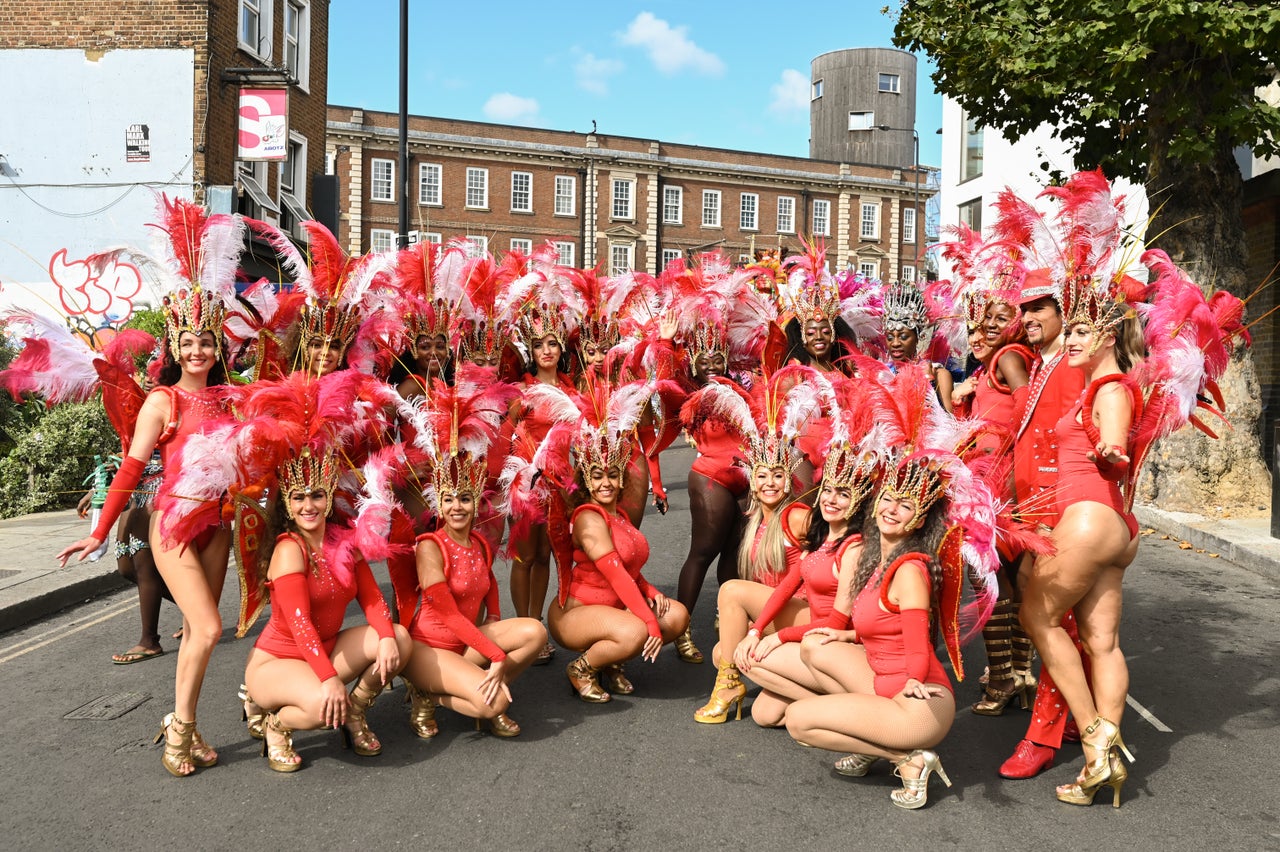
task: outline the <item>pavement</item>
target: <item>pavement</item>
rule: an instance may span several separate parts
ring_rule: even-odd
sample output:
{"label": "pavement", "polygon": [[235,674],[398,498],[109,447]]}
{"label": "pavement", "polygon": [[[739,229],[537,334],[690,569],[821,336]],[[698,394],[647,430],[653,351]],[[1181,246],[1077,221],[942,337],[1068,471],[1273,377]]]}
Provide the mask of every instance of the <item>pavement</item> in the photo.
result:
{"label": "pavement", "polygon": [[[89,521],[77,517],[73,509],[0,520],[0,633],[12,630],[123,587],[128,583],[116,573],[112,548],[99,562],[69,562],[67,568],[59,568],[53,555],[89,533]],[[1269,580],[1280,581],[1280,539],[1270,537],[1270,516],[1243,519],[1215,518],[1139,505],[1134,508],[1140,524],[1191,548],[1226,559]]]}

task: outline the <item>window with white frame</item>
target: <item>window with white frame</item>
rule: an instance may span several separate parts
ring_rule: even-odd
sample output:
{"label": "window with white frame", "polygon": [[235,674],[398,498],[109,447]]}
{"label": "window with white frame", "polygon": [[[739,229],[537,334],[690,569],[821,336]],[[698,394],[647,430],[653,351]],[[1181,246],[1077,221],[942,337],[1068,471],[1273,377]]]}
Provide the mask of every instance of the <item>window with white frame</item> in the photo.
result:
{"label": "window with white frame", "polygon": [[370,199],[376,201],[395,202],[395,195],[394,187],[395,183],[395,161],[388,159],[372,159],[371,164],[370,187]]}
{"label": "window with white frame", "polygon": [[717,190],[704,190],[702,194],[702,226],[707,227],[721,227],[721,192]]}
{"label": "window with white frame", "polygon": [[683,192],[682,187],[676,186],[664,186],[663,191],[663,222],[669,224],[682,224],[682,214]]}
{"label": "window with white frame", "polygon": [[865,277],[871,279],[878,279],[879,263],[875,261],[859,261],[859,272]]}
{"label": "window with white frame", "polygon": [[510,240],[510,250],[527,255],[531,253],[532,249],[532,240],[528,239],[514,238]]}
{"label": "window with white frame", "polygon": [[819,79],[812,82],[811,87],[811,100],[816,100],[822,97],[823,91],[823,79]]}
{"label": "window with white frame", "polygon": [[973,231],[980,234],[982,231],[982,200],[980,197],[959,205],[958,208],[959,219],[961,223],[967,225]]}
{"label": "window with white frame", "polygon": [[829,228],[830,222],[830,200],[814,200],[812,212],[812,234],[815,236],[829,236],[830,232]]}
{"label": "window with white frame", "polygon": [[513,172],[511,176],[511,211],[516,212],[533,212],[532,197],[532,174],[527,172]]}
{"label": "window with white frame", "polygon": [[633,257],[634,245],[628,244],[610,243],[610,275],[616,276],[631,271],[633,267]]}
{"label": "window with white frame", "polygon": [[900,93],[901,89],[900,84],[900,75],[896,74],[881,72],[878,76],[878,91],[884,93]]}
{"label": "window with white frame", "polygon": [[442,165],[433,163],[421,163],[419,167],[419,204],[427,206],[442,206]]}
{"label": "window with white frame", "polygon": [[287,158],[279,165],[279,196],[282,215],[281,226],[291,232],[303,222],[311,218],[305,207],[307,162],[307,139],[300,134],[291,132],[287,150]]}
{"label": "window with white frame", "polygon": [[442,237],[440,233],[436,232],[427,232],[414,230],[409,232],[408,239],[409,246],[422,242],[438,245],[442,244]]}
{"label": "window with white frame", "polygon": [[615,178],[612,182],[612,197],[611,218],[617,220],[634,220],[634,180]]}
{"label": "window with white frame", "polygon": [[466,251],[469,258],[479,258],[484,256],[488,250],[488,239],[486,236],[474,235],[466,235],[465,239],[466,243]]}
{"label": "window with white frame", "polygon": [[912,283],[917,280],[917,271],[915,266],[905,265],[901,269],[900,278],[902,282]]}
{"label": "window with white frame", "polygon": [[557,264],[571,267],[575,265],[575,255],[576,243],[569,241],[556,241],[554,244],[557,254]]}
{"label": "window with white frame", "polygon": [[426,242],[437,245],[442,245],[442,234],[437,232],[422,232],[422,239]]}
{"label": "window with white frame", "polygon": [[389,251],[396,247],[396,235],[395,231],[387,229],[371,229],[370,234],[369,251],[372,253],[379,253]]}
{"label": "window with white frame", "polygon": [[299,86],[305,90],[308,86],[310,51],[310,0],[284,0],[284,65]]}
{"label": "window with white frame", "polygon": [[270,0],[239,0],[238,35],[239,47],[244,50],[261,59],[270,59],[272,51],[272,15],[274,3]]}
{"label": "window with white frame", "polygon": [[849,116],[848,130],[853,131],[871,130],[875,125],[874,111],[854,112],[850,111]]}
{"label": "window with white frame", "polygon": [[787,197],[783,196],[778,198],[777,205],[777,229],[778,233],[795,233],[795,199],[792,197]]}
{"label": "window with white frame", "polygon": [[662,269],[664,269],[672,262],[680,259],[683,255],[683,250],[666,248],[668,249],[662,249],[661,256]]}
{"label": "window with white frame", "polygon": [[571,216],[575,215],[576,178],[572,176],[559,175],[555,176],[554,192],[554,215],[561,216]]}
{"label": "window with white frame", "polygon": [[860,238],[866,240],[873,240],[878,239],[879,231],[879,221],[880,205],[876,203],[861,203]]}
{"label": "window with white frame", "polygon": [[917,239],[916,234],[916,218],[917,210],[913,207],[907,207],[903,209],[903,242],[911,243],[915,243]]}
{"label": "window with white frame", "polygon": [[740,197],[740,230],[758,230],[758,218],[759,196],[755,193],[742,193]]}
{"label": "window with white frame", "polygon": [[466,172],[465,195],[465,207],[473,209],[488,209],[488,169],[472,167],[467,167]]}

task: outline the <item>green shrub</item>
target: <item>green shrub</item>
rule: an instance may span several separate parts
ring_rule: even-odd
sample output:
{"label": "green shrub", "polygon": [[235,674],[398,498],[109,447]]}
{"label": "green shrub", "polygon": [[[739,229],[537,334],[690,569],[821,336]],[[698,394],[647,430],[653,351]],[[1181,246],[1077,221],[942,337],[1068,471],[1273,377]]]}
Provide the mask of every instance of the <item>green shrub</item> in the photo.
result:
{"label": "green shrub", "polygon": [[[15,447],[0,462],[0,517],[13,517],[29,513],[73,506],[86,491],[85,480],[93,470],[95,455],[107,456],[119,452],[120,444],[100,401],[96,399],[85,403],[59,405],[47,411],[35,426],[18,436]],[[39,407],[40,402],[26,403]]]}
{"label": "green shrub", "polygon": [[[45,412],[45,407],[38,400],[25,402],[15,401],[9,393],[0,390],[0,456],[7,455],[18,441],[20,437],[37,423]],[[0,370],[5,370],[21,350],[20,343],[9,338],[7,334],[0,333]]]}

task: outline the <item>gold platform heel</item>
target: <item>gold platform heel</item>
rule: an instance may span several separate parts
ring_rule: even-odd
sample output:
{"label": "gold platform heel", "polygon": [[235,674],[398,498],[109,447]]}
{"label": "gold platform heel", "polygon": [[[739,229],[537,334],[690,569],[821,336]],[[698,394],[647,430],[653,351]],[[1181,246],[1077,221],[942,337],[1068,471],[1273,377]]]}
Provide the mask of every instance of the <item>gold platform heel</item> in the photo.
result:
{"label": "gold platform heel", "polygon": [[242,683],[239,689],[238,696],[242,703],[242,721],[246,723],[247,731],[253,739],[260,740],[264,739],[263,726],[264,714],[260,706],[253,701],[248,692],[247,685]]}
{"label": "gold platform heel", "polygon": [[849,777],[863,777],[867,775],[871,767],[879,758],[875,756],[854,753],[841,758],[834,763],[833,768],[838,774]]}
{"label": "gold platform heel", "polygon": [[435,718],[435,705],[431,697],[406,680],[406,697],[411,705],[409,721],[412,729],[419,738],[429,739],[435,737],[439,732],[439,728]]}
{"label": "gold platform heel", "polygon": [[634,693],[634,686],[627,677],[622,663],[615,663],[600,668],[600,678],[605,689],[611,693],[627,695]]}
{"label": "gold platform heel", "polygon": [[[164,741],[162,760],[163,767],[175,777],[186,777],[194,773],[196,766],[191,754],[193,736],[195,729],[195,721],[184,721],[171,712],[163,718],[161,728],[154,740],[155,744]],[[175,744],[169,741],[168,735],[170,731],[177,735],[179,742]],[[187,772],[180,771],[183,764],[189,764],[192,768]]]}
{"label": "gold platform heel", "polygon": [[727,721],[730,709],[736,704],[736,720],[742,720],[742,705],[747,691],[738,669],[733,661],[720,664],[709,702],[696,710],[694,716],[696,722],[707,724],[719,724]]}
{"label": "gold platform heel", "polygon": [[[892,791],[891,800],[894,805],[904,809],[919,809],[927,803],[927,787],[930,776],[936,772],[948,788],[952,785],[936,753],[930,750],[916,750],[895,764],[894,774],[903,780],[903,789]],[[920,755],[924,761],[922,772],[918,778],[910,779],[901,776],[901,767],[913,760]]]}
{"label": "gold platform heel", "polygon": [[191,761],[197,768],[208,768],[218,764],[218,753],[204,741],[198,730],[193,724],[191,750]]}
{"label": "gold platform heel", "polygon": [[584,654],[569,664],[566,671],[572,690],[584,701],[591,703],[605,703],[611,701],[612,697],[598,682],[599,670],[590,664]]}
{"label": "gold platform heel", "polygon": [[679,659],[684,662],[698,664],[704,662],[704,657],[701,651],[696,647],[691,638],[691,630],[688,628],[676,638],[674,643]]}
{"label": "gold platform heel", "polygon": [[[519,736],[521,732],[520,725],[504,713],[500,713],[491,719],[487,720],[490,731],[493,735],[502,738],[511,738]],[[477,717],[475,721],[475,729],[481,732],[483,720]]]}
{"label": "gold platform heel", "polygon": [[[1074,783],[1059,787],[1056,792],[1059,800],[1069,804],[1086,806],[1091,805],[1096,794],[1101,787],[1110,787],[1113,792],[1113,807],[1118,808],[1120,800],[1120,789],[1128,777],[1128,771],[1116,751],[1122,752],[1131,763],[1134,759],[1122,740],[1118,726],[1099,716],[1082,732],[1082,743],[1095,751],[1097,755],[1094,760],[1087,762],[1082,774]],[[1092,738],[1101,731],[1101,741]]]}
{"label": "gold platform heel", "polygon": [[348,696],[350,705],[345,725],[340,728],[343,736],[344,746],[350,749],[358,756],[375,756],[381,753],[382,747],[376,736],[369,730],[366,719],[367,712],[381,692],[381,687],[373,688],[364,687],[363,681],[358,680]]}
{"label": "gold platform heel", "polygon": [[[269,768],[274,771],[286,773],[297,771],[303,764],[292,745],[292,730],[283,726],[279,719],[278,715],[273,713],[264,715],[264,733],[261,751],[262,756],[267,758]],[[272,745],[267,736],[268,731],[283,738],[283,743]]]}

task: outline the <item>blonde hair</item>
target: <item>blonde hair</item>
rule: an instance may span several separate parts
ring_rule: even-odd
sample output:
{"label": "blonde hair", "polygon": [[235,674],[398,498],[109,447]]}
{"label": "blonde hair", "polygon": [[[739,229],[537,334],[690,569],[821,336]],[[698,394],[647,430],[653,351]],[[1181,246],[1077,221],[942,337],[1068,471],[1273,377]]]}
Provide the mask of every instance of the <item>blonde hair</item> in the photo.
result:
{"label": "blonde hair", "polygon": [[757,502],[747,521],[738,555],[738,574],[740,578],[757,582],[764,576],[783,573],[786,567],[785,549],[787,544],[787,538],[783,523],[784,510],[794,500],[788,499],[777,508],[767,523],[755,559],[752,558],[752,544],[763,520],[764,510]]}
{"label": "blonde hair", "polygon": [[1116,344],[1114,352],[1120,371],[1127,374],[1146,356],[1146,348],[1142,324],[1140,318],[1134,314],[1125,318],[1114,330]]}

